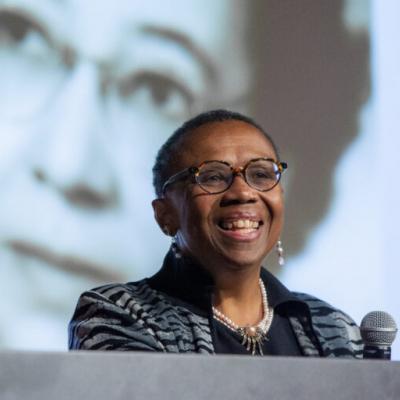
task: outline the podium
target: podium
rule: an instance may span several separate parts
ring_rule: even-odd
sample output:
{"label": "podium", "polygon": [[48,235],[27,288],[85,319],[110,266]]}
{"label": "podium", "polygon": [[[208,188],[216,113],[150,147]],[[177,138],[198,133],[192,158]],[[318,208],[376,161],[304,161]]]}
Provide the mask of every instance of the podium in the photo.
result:
{"label": "podium", "polygon": [[232,356],[189,355],[137,353],[131,352],[72,352],[68,353],[34,352],[16,352],[6,351],[0,353],[0,400],[123,400],[138,399],[151,400],[156,399],[173,400],[222,399],[311,400],[315,399],[328,400],[400,400],[400,362],[309,358]]}

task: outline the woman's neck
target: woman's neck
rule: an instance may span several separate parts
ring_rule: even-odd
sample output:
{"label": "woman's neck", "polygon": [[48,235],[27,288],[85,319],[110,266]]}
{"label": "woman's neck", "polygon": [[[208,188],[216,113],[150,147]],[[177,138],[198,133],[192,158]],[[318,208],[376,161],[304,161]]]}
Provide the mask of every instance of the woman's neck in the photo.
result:
{"label": "woman's neck", "polygon": [[214,282],[214,288],[213,305],[221,312],[228,317],[239,326],[256,325],[263,317],[263,310],[261,290],[259,285],[260,273],[260,268],[253,268],[255,269],[245,270],[219,271],[218,274],[213,274]]}

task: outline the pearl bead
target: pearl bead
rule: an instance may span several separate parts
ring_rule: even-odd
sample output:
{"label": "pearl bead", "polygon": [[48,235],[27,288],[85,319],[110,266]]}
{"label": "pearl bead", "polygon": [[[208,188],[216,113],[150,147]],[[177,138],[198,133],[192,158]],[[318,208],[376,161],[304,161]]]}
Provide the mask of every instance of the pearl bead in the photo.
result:
{"label": "pearl bead", "polygon": [[265,335],[269,329],[271,325],[273,317],[273,309],[268,305],[266,289],[264,284],[260,277],[259,282],[262,297],[263,311],[263,317],[261,321],[255,326],[250,326],[243,328],[240,327],[229,318],[220,311],[213,306],[212,309],[214,318],[233,331],[238,332],[244,337],[249,336],[258,336],[258,330],[260,330],[261,334]]}

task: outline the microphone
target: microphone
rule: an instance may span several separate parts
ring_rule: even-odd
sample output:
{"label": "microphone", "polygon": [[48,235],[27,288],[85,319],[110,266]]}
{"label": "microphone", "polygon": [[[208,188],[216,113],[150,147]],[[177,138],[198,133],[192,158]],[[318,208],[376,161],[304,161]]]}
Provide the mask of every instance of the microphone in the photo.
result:
{"label": "microphone", "polygon": [[382,311],[374,311],[369,313],[362,319],[360,329],[361,334],[364,344],[363,359],[372,359],[391,360],[391,346],[395,338],[397,331],[396,323],[391,315]]}

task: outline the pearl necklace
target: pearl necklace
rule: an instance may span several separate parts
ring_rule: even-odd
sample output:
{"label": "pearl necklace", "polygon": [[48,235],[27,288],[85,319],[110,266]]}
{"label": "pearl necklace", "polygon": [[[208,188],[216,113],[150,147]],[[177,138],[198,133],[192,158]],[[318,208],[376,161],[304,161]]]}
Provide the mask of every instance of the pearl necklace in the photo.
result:
{"label": "pearl necklace", "polygon": [[263,342],[266,338],[267,333],[272,323],[273,315],[273,308],[269,306],[267,299],[267,293],[263,282],[260,277],[259,282],[262,296],[263,312],[263,319],[255,326],[250,326],[240,327],[215,307],[212,307],[214,320],[215,319],[220,322],[231,330],[239,334],[243,338],[241,344],[246,347],[247,351],[251,351],[252,355],[255,355],[258,349],[259,354],[263,356],[262,346]]}

